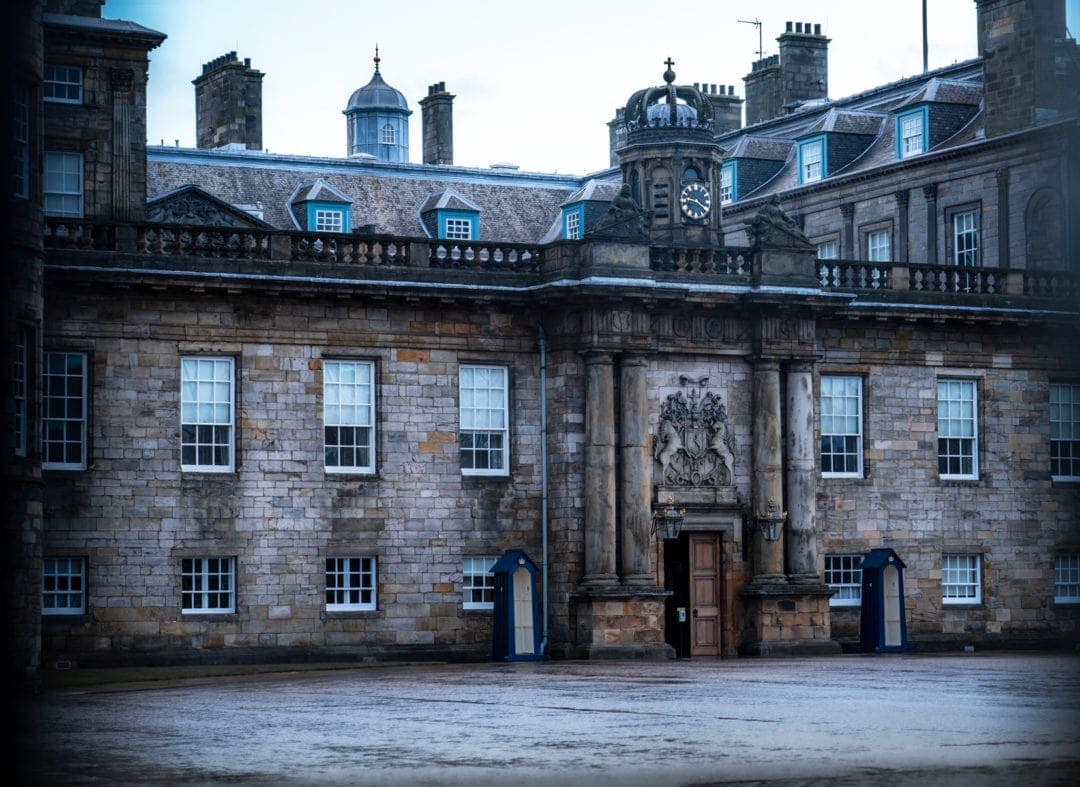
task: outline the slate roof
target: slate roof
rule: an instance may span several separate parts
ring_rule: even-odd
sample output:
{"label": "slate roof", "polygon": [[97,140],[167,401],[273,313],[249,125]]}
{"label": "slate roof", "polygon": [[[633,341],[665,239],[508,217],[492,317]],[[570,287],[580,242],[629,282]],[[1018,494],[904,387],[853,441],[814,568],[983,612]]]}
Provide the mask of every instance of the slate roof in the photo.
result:
{"label": "slate roof", "polygon": [[899,106],[908,106],[926,102],[965,105],[977,106],[982,98],[981,85],[955,80],[949,80],[934,78]]}
{"label": "slate roof", "polygon": [[746,135],[740,138],[726,156],[730,158],[747,158],[777,161],[783,161],[787,159],[794,144],[793,140]]}
{"label": "slate roof", "polygon": [[320,180],[352,202],[352,227],[374,226],[376,232],[421,238],[426,234],[421,222],[421,208],[433,198],[449,190],[480,212],[481,241],[536,243],[560,213],[560,205],[584,184],[585,178],[518,171],[379,162],[367,158],[343,159],[280,155],[251,151],[209,150],[148,146],[147,183],[150,198],[192,183],[230,204],[253,205],[262,210],[265,221],[281,229],[294,229],[288,204],[299,186]]}
{"label": "slate roof", "polygon": [[808,135],[818,133],[830,132],[874,136],[881,130],[885,114],[831,108],[802,135]]}
{"label": "slate roof", "polygon": [[290,204],[312,201],[345,202],[351,202],[350,198],[320,178],[316,178],[313,182],[302,184],[298,186],[296,191],[290,200]]}
{"label": "slate roof", "polygon": [[[853,161],[838,171],[833,171],[819,184],[827,184],[837,176],[866,172],[897,163],[895,144],[895,111],[911,104],[931,100],[945,103],[978,104],[982,93],[982,61],[975,59],[877,87],[849,97],[826,102],[808,102],[791,113],[717,136],[718,143],[728,151],[725,157],[765,158],[751,152],[772,150],[771,160],[780,160],[780,152],[789,150],[793,140],[827,131],[865,134],[873,138],[866,150]],[[742,203],[800,187],[795,156],[784,156],[786,162],[777,175],[751,193],[740,194],[737,202],[725,208],[725,212],[739,210]],[[968,143],[978,138],[982,115],[978,114],[954,135],[934,148],[932,152]]]}
{"label": "slate roof", "polygon": [[580,189],[565,200],[560,207],[579,202],[590,201],[610,202],[618,192],[621,185],[621,176],[613,180],[600,180],[594,179],[590,180]]}

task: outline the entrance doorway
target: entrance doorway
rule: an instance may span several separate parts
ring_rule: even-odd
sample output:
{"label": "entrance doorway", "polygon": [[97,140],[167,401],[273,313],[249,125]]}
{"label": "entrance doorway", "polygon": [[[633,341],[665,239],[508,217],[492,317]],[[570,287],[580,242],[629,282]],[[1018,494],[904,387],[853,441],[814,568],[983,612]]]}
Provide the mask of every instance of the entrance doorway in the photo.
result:
{"label": "entrance doorway", "polygon": [[695,532],[681,534],[678,540],[664,542],[665,589],[672,593],[667,602],[665,629],[667,643],[673,647],[678,658],[721,655],[721,545],[719,532]]}

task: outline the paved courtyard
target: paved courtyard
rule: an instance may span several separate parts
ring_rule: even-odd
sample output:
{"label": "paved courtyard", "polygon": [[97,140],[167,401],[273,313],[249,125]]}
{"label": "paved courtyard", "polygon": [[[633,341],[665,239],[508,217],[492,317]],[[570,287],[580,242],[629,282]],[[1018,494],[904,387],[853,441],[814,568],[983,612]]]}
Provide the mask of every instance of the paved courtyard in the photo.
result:
{"label": "paved courtyard", "polygon": [[15,737],[25,781],[38,784],[173,783],[423,785],[525,784],[618,785],[678,785],[726,783],[957,785],[976,784],[1074,784],[1080,769],[1080,655],[961,655],[847,656],[817,659],[712,661],[394,666],[51,691],[33,700]]}

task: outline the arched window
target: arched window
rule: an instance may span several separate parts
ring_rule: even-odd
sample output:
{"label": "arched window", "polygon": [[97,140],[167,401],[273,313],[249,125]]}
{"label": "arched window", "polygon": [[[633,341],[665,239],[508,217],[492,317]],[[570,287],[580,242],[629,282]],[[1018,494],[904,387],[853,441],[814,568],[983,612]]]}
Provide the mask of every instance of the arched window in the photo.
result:
{"label": "arched window", "polygon": [[392,145],[397,143],[397,136],[396,131],[393,125],[389,123],[382,125],[380,138],[381,144],[387,144]]}

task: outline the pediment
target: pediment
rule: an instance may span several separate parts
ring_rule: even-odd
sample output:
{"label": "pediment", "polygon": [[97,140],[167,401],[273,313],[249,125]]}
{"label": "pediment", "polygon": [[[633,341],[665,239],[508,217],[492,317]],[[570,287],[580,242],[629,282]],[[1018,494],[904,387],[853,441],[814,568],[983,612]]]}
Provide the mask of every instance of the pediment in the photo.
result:
{"label": "pediment", "polygon": [[217,197],[195,185],[187,185],[148,200],[146,210],[147,219],[152,222],[181,224],[199,226],[213,226],[261,229],[273,229],[271,225]]}

